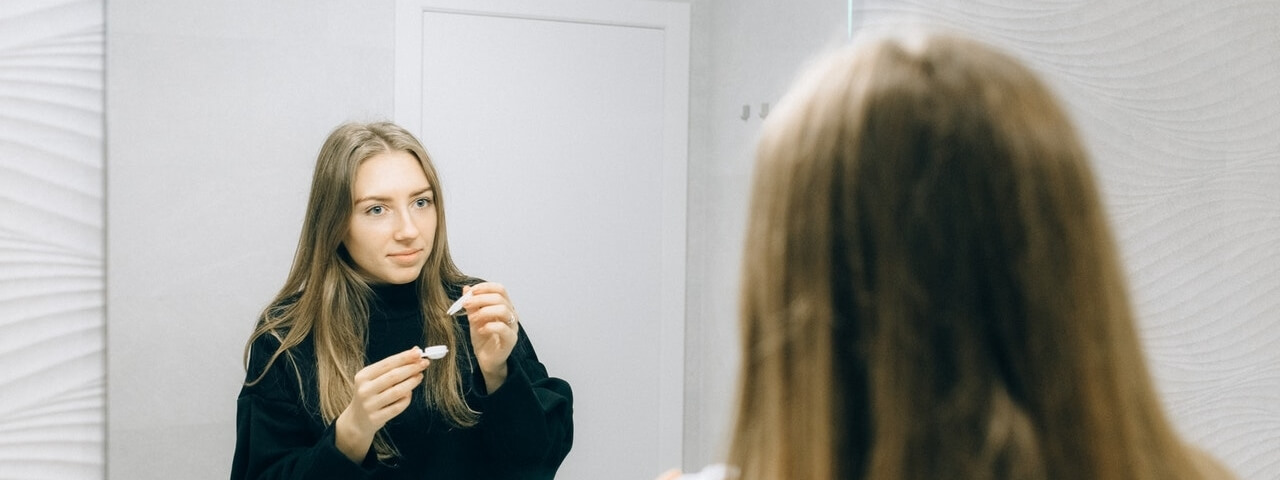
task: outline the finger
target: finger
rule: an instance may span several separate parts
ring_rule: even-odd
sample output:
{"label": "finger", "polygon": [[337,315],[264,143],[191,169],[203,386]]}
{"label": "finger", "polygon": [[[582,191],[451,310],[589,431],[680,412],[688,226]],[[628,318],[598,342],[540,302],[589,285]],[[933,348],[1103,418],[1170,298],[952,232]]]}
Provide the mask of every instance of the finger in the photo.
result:
{"label": "finger", "polygon": [[506,289],[502,284],[494,282],[483,282],[471,286],[470,289],[473,295],[492,294],[498,295],[504,298],[508,298],[508,293]]}
{"label": "finger", "polygon": [[[471,305],[492,305],[492,303],[510,303],[507,294],[507,287],[503,287],[501,283],[486,282],[472,285],[468,292],[471,292]],[[476,297],[481,297],[479,302]]]}
{"label": "finger", "polygon": [[366,397],[372,397],[380,394],[409,378],[420,375],[430,363],[428,359],[417,357],[414,363],[397,367],[375,378],[365,380],[357,383],[357,389],[359,393]]}
{"label": "finger", "polygon": [[396,368],[417,363],[421,358],[421,351],[417,346],[404,351],[390,356],[363,368],[356,374],[355,379],[358,383],[379,377]]}
{"label": "finger", "polygon": [[511,326],[514,324],[516,317],[513,310],[507,305],[502,304],[498,305],[490,305],[480,309],[468,315],[472,325],[476,327],[482,327],[492,322],[499,322]]}
{"label": "finger", "polygon": [[393,402],[378,410],[374,416],[376,421],[380,424],[384,425],[393,418],[404,412],[412,402],[412,396],[408,395],[397,399]]}
{"label": "finger", "polygon": [[464,301],[462,305],[466,312],[468,317],[474,317],[483,310],[490,307],[500,306],[513,311],[515,310],[508,299],[502,295],[497,293],[475,293],[473,292],[469,298]]}
{"label": "finger", "polygon": [[397,402],[407,398],[411,398],[415,388],[422,383],[424,376],[419,374],[392,385],[370,398],[370,403],[374,410],[382,410]]}
{"label": "finger", "polygon": [[490,292],[483,293],[473,292],[470,298],[463,303],[464,307],[468,307],[469,311],[493,305],[510,305],[508,299],[500,293]]}

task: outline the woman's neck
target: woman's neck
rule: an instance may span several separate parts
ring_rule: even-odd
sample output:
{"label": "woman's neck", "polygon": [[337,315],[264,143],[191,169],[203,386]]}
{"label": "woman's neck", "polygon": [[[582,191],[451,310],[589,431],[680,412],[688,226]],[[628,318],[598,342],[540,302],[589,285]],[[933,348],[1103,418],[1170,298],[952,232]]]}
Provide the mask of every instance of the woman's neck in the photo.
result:
{"label": "woman's neck", "polygon": [[403,284],[371,284],[372,295],[370,306],[372,310],[388,315],[394,315],[417,311],[420,307],[419,286],[417,281]]}

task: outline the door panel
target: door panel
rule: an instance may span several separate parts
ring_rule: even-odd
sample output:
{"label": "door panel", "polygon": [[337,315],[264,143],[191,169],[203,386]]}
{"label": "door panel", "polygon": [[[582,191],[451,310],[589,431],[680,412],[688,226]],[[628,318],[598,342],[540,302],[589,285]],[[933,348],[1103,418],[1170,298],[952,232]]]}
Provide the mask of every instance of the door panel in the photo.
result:
{"label": "door panel", "polygon": [[[397,120],[418,133],[440,172],[452,253],[465,273],[504,283],[549,373],[569,381],[575,392],[575,444],[558,478],[649,478],[680,463],[684,303],[685,139],[687,56],[673,55],[671,45],[687,44],[687,22],[681,39],[665,21],[669,4],[639,4],[653,12],[628,18],[591,16],[589,7],[565,9],[562,2],[534,12],[525,4],[516,9],[465,10],[435,2],[413,2],[398,13],[416,16],[397,36]],[[403,52],[420,44],[412,56]]]}

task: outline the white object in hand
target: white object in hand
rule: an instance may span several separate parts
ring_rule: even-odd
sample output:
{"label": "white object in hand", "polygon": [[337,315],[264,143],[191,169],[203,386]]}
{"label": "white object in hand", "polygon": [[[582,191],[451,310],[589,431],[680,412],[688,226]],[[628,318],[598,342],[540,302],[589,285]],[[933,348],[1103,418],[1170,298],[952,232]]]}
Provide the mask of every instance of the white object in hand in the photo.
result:
{"label": "white object in hand", "polygon": [[467,291],[469,292],[465,293],[460,297],[450,306],[446,312],[446,314],[452,316],[456,315],[461,312],[463,308],[462,304],[467,300],[471,298],[471,292]]}
{"label": "white object in hand", "polygon": [[448,347],[444,345],[437,345],[424,348],[421,356],[433,360],[437,360],[444,357],[448,352]]}

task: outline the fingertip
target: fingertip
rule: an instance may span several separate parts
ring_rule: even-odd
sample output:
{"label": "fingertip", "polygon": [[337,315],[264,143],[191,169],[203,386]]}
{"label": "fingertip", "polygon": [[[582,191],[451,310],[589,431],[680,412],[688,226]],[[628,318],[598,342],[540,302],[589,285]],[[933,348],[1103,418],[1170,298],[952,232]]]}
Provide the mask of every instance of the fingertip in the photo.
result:
{"label": "fingertip", "polygon": [[496,293],[502,291],[501,285],[494,282],[481,282],[471,286],[471,290],[477,290],[482,293]]}

